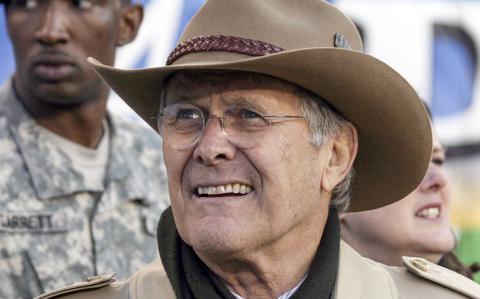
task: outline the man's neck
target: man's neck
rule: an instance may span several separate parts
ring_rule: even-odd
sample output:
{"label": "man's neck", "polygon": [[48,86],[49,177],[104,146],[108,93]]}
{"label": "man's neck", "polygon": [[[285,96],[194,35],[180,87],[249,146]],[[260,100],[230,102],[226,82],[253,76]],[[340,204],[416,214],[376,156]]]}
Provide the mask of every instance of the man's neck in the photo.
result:
{"label": "man's neck", "polygon": [[18,94],[20,100],[32,118],[34,118],[39,125],[54,133],[83,146],[93,148],[97,146],[103,135],[103,121],[107,112],[106,104],[109,91],[105,90],[94,99],[73,105],[54,105],[34,98],[24,93]]}
{"label": "man's neck", "polygon": [[[54,133],[83,146],[91,148],[96,148],[100,141],[103,135],[103,124],[102,122],[105,116],[105,108],[102,113],[98,113],[101,108],[97,109],[90,107],[82,107],[83,109],[72,111],[63,111],[55,115],[55,117],[45,118],[37,118],[36,120],[39,125]],[[88,110],[93,110],[90,114]]]}
{"label": "man's neck", "polygon": [[[277,298],[295,287],[308,273],[311,264],[318,249],[328,215],[323,215],[313,223],[308,224],[310,228],[299,227],[295,231],[291,231],[288,238],[284,238],[280,241],[276,242],[267,248],[257,249],[254,253],[250,252],[239,253],[232,256],[220,257],[217,255],[211,258],[198,252],[196,252],[200,258],[227,286],[232,291],[244,298]],[[317,226],[317,230],[311,229]]]}

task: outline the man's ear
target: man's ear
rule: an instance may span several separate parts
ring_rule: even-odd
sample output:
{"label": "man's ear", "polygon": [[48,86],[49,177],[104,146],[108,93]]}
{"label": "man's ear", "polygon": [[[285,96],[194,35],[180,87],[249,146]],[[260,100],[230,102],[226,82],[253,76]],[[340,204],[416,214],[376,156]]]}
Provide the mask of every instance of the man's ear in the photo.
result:
{"label": "man's ear", "polygon": [[134,40],[136,36],[140,26],[143,19],[143,6],[136,4],[132,4],[130,5],[125,5],[121,8],[120,17],[119,29],[119,33],[117,41],[117,46],[122,46]]}
{"label": "man's ear", "polygon": [[356,129],[351,123],[346,123],[342,125],[341,132],[332,138],[331,150],[331,154],[329,158],[328,164],[324,172],[322,179],[322,188],[324,191],[331,192],[346,176],[352,167],[358,150],[358,134]]}

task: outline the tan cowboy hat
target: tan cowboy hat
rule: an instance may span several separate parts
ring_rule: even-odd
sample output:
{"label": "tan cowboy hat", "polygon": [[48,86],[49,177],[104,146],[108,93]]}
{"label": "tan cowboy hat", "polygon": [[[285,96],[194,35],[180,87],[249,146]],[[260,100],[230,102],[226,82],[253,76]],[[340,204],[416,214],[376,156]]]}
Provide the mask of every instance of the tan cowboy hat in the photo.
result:
{"label": "tan cowboy hat", "polygon": [[94,59],[88,59],[102,79],[134,110],[155,129],[155,122],[151,118],[155,114],[164,80],[176,70],[235,70],[265,74],[291,82],[307,89],[325,99],[358,128],[359,138],[359,153],[354,165],[356,172],[353,185],[353,196],[350,211],[358,211],[377,208],[394,202],[409,194],[421,181],[429,164],[432,143],[430,123],[424,107],[409,83],[394,70],[382,62],[362,52],[362,42],[354,24],[343,13],[327,2],[316,0],[208,0],[190,22],[167,62],[168,66],[134,70],[122,70],[103,65]]}

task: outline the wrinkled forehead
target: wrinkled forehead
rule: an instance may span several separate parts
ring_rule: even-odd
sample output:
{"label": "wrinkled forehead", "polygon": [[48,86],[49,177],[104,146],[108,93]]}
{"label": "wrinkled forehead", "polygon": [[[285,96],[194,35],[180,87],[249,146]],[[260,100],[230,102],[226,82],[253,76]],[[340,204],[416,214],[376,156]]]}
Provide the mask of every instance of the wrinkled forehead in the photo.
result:
{"label": "wrinkled forehead", "polygon": [[195,70],[193,71],[182,71],[176,72],[169,77],[165,84],[164,92],[167,101],[173,98],[183,97],[194,98],[199,98],[210,95],[214,93],[222,93],[227,92],[234,93],[236,92],[245,94],[247,92],[253,95],[258,94],[262,91],[272,91],[292,96],[299,94],[300,87],[286,81],[266,75],[256,73],[236,71],[213,71]]}

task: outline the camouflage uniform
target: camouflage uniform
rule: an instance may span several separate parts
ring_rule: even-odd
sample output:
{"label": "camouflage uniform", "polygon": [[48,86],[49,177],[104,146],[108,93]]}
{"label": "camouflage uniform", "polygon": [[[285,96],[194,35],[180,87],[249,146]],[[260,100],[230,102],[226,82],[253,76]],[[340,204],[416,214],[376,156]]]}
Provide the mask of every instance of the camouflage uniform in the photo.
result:
{"label": "camouflage uniform", "polygon": [[109,115],[110,137],[109,157],[103,189],[88,186],[81,175],[74,169],[70,159],[52,143],[39,135],[39,127],[24,109],[15,95],[10,83],[0,89],[0,298],[30,298],[41,293],[96,274],[115,271],[121,278],[126,278],[137,269],[157,257],[156,224],[161,211],[169,205],[165,171],[161,151],[161,140],[152,130],[125,122],[113,115]]}

